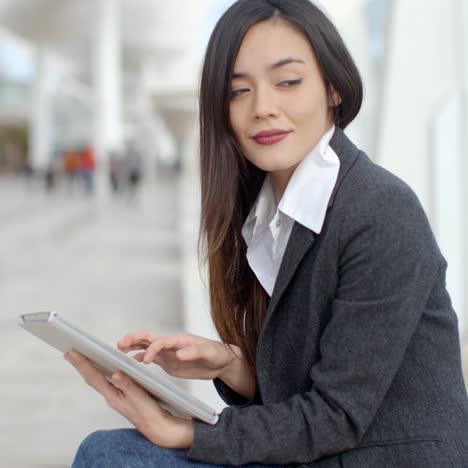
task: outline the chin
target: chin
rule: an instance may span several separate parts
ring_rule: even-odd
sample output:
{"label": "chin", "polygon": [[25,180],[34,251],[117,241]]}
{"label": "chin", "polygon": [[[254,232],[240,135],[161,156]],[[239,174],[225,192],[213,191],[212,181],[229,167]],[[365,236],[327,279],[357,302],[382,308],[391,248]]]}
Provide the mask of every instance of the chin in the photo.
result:
{"label": "chin", "polygon": [[253,165],[262,170],[268,172],[286,171],[290,170],[298,165],[300,161],[292,161],[284,162],[284,154],[276,157],[268,157],[264,156],[260,158],[247,158]]}
{"label": "chin", "polygon": [[300,162],[301,161],[294,161],[287,163],[283,161],[280,162],[276,164],[270,164],[268,169],[264,169],[270,172],[281,172],[285,171],[289,172],[295,169]]}

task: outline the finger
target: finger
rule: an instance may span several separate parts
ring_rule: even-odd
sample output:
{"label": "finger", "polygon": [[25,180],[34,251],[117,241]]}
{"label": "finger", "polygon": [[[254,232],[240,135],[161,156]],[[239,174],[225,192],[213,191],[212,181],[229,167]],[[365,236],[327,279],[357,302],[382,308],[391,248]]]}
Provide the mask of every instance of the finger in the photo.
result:
{"label": "finger", "polygon": [[129,391],[134,390],[132,383],[136,386],[132,379],[125,374],[121,371],[119,371],[112,374],[111,379],[119,389],[121,389],[124,393],[125,394]]}
{"label": "finger", "polygon": [[119,371],[112,375],[112,380],[121,393],[121,397],[108,401],[109,405],[121,413],[125,417],[138,429],[144,417],[148,414],[148,409],[156,413],[157,418],[169,415],[171,414],[160,406],[160,402],[151,395],[144,389],[123,372]]}
{"label": "finger", "polygon": [[156,354],[163,350],[167,351],[168,350],[179,349],[184,347],[189,346],[194,342],[194,337],[191,335],[185,334],[166,337],[159,337],[155,339],[147,349],[144,361],[146,363],[152,362]]}
{"label": "finger", "polygon": [[128,346],[142,342],[146,342],[150,343],[158,336],[151,331],[147,330],[141,330],[139,331],[133,332],[126,335],[116,343],[120,345]]}
{"label": "finger", "polygon": [[143,351],[142,353],[138,353],[132,356],[132,358],[140,362],[142,362],[145,355],[145,354]]}
{"label": "finger", "polygon": [[[111,379],[117,388],[122,392],[124,397],[133,401],[137,401],[147,397],[147,392],[139,385],[132,379],[127,375],[120,370],[112,375]],[[113,406],[113,401],[109,401],[110,405]]]}
{"label": "finger", "polygon": [[133,351],[142,350],[146,350],[149,345],[151,344],[150,342],[144,343],[142,342],[141,344],[124,347],[119,346],[120,351],[127,353]]}
{"label": "finger", "polygon": [[[138,353],[132,356],[132,358],[139,362],[141,362],[145,364],[149,364],[150,363],[145,363],[144,360],[145,353],[143,351],[142,353]],[[163,362],[163,359],[158,355],[156,355],[153,359],[153,361],[152,362],[159,365]]]}
{"label": "finger", "polygon": [[141,330],[139,331],[130,333],[126,335],[120,340],[117,343],[117,345],[120,349],[121,347],[125,348],[129,347],[143,343],[149,345],[157,336],[156,334],[148,330]]}
{"label": "finger", "polygon": [[134,350],[140,350],[145,349],[152,343],[148,341],[142,341],[142,342],[128,346],[126,346],[118,345],[118,349],[123,352],[128,352]]}
{"label": "finger", "polygon": [[115,397],[118,393],[117,389],[107,380],[103,373],[98,370],[85,356],[75,351],[68,351],[64,356],[77,370],[83,378],[87,384],[93,388],[107,399],[111,397]]}

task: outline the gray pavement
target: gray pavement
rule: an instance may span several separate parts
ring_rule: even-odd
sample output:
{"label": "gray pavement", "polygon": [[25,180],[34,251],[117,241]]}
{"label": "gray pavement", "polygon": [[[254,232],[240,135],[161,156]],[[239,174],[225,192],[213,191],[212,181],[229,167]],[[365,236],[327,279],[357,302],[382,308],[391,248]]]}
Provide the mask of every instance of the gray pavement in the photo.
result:
{"label": "gray pavement", "polygon": [[60,353],[46,346],[17,326],[19,314],[41,310],[57,310],[110,343],[132,330],[150,328],[163,334],[179,333],[183,328],[182,297],[180,274],[180,237],[177,226],[179,178],[167,175],[145,184],[138,200],[131,203],[124,199],[96,203],[77,193],[73,195],[63,191],[52,195],[44,193],[40,186],[27,191],[19,181],[0,179],[0,341],[3,345],[0,365],[0,468],[68,467],[81,440],[89,433],[97,429],[131,426],[128,422],[106,406],[102,398],[86,386]]}

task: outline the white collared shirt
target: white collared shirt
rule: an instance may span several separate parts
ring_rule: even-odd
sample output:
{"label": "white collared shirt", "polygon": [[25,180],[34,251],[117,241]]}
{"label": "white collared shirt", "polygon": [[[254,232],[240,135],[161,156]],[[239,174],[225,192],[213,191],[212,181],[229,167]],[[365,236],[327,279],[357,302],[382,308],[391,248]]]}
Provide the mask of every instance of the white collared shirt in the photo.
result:
{"label": "white collared shirt", "polygon": [[271,296],[285,250],[295,221],[301,224],[318,234],[322,229],[331,195],[335,186],[340,166],[339,158],[329,145],[335,129],[334,125],[330,130],[325,133],[317,145],[300,163],[295,170],[279,203],[276,199],[276,195],[271,175],[267,174],[259,194],[242,228],[242,233],[247,245],[247,261],[265,290]]}

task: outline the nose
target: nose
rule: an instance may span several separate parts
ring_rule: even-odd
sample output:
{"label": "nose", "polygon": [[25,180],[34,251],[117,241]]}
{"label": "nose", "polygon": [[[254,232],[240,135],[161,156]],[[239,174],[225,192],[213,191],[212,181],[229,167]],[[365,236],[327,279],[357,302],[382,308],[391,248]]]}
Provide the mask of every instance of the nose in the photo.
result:
{"label": "nose", "polygon": [[277,104],[275,98],[274,92],[267,86],[259,86],[255,93],[255,97],[253,101],[253,115],[255,119],[262,119],[277,116],[278,114]]}

